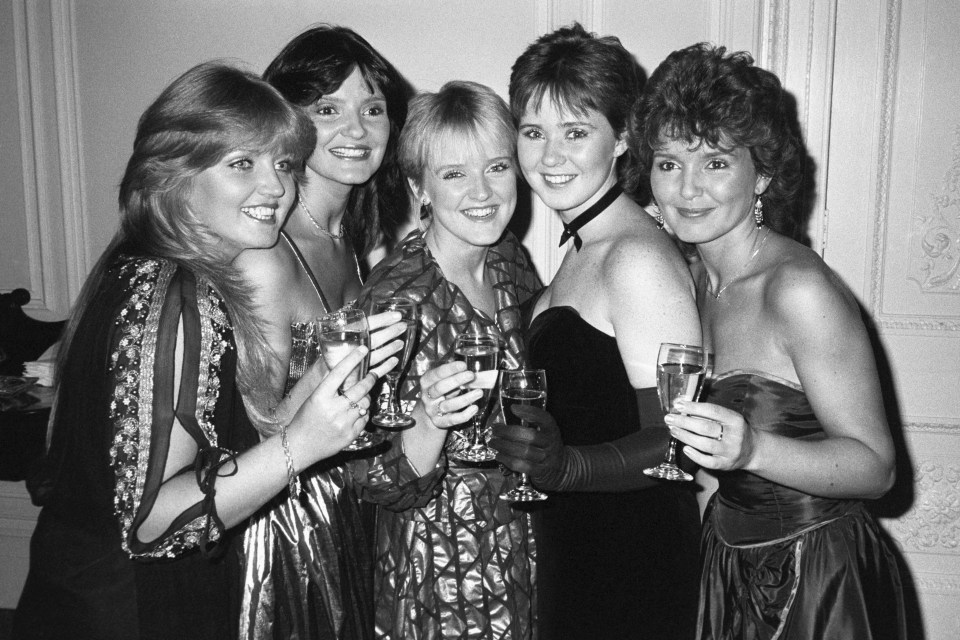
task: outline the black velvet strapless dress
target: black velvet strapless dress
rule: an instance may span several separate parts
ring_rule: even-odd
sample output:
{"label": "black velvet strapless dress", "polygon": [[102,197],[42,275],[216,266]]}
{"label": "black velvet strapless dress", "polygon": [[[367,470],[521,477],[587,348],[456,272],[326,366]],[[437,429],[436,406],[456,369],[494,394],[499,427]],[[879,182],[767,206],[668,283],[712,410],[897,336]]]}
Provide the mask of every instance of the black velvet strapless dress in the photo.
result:
{"label": "black velvet strapless dress", "polygon": [[[696,499],[687,483],[665,483],[645,490],[610,493],[580,492],[552,493],[535,517],[535,530],[537,534],[540,640],[613,639],[668,640],[691,637],[695,623],[699,520]],[[529,359],[534,367],[546,369],[549,390],[547,408],[557,421],[566,445],[591,445],[616,440],[639,429],[639,417],[635,394],[622,362],[616,340],[587,323],[572,308],[558,307],[546,310],[534,319],[528,333]]]}
{"label": "black velvet strapless dress", "polygon": [[[894,554],[873,517],[864,508],[862,501],[816,497],[763,479],[745,471],[719,473],[719,487],[705,515],[701,552],[703,567],[701,580],[698,639],[723,639],[858,640],[906,638],[901,582]],[[733,371],[714,378],[709,394],[709,401],[742,413],[752,427],[794,438],[819,438],[824,434],[801,387],[758,371]]]}

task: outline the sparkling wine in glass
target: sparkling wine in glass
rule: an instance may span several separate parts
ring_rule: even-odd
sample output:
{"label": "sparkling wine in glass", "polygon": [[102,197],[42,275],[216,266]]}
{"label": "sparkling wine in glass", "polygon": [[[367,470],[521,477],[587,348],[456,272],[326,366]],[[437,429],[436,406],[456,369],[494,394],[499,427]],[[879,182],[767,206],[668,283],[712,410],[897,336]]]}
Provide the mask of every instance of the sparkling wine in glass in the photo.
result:
{"label": "sparkling wine in glass", "polygon": [[[504,417],[508,423],[514,424],[518,419],[524,428],[536,428],[526,421],[518,418],[511,412],[514,406],[535,406],[545,410],[547,394],[546,372],[540,369],[503,370],[500,377],[500,398]],[[519,484],[499,497],[516,502],[528,502],[546,500],[547,495],[537,490],[531,483],[527,473],[521,473]]]}
{"label": "sparkling wine in glass", "polygon": [[[703,347],[662,342],[657,361],[658,393],[662,411],[672,413],[677,413],[674,407],[675,402],[680,399],[691,401],[697,398],[705,377],[707,360]],[[644,473],[649,476],[662,479],[680,481],[692,481],[693,476],[679,468],[676,463],[676,440],[671,436],[664,461],[656,467],[644,469]]]}
{"label": "sparkling wine in glass", "polygon": [[471,430],[468,443],[451,454],[455,459],[475,463],[488,462],[495,459],[496,452],[486,445],[484,431],[484,424],[493,389],[496,383],[500,347],[498,336],[482,333],[465,333],[457,336],[454,349],[456,358],[466,363],[468,370],[474,372],[476,376],[474,381],[467,386],[472,389],[480,389],[483,396],[476,402],[478,409],[472,420]]}
{"label": "sparkling wine in glass", "polygon": [[[346,307],[337,311],[325,314],[318,319],[318,340],[321,355],[329,368],[333,368],[351,352],[362,345],[369,348],[370,342],[368,325],[365,314],[359,309]],[[369,354],[349,374],[340,389],[341,393],[358,382],[367,372],[369,364]],[[378,444],[381,440],[364,430],[351,444],[344,448],[345,451],[358,451]]]}
{"label": "sparkling wine in glass", "polygon": [[376,302],[374,306],[374,313],[391,311],[400,313],[402,322],[406,323],[406,331],[398,339],[402,340],[404,345],[401,351],[397,355],[399,360],[397,365],[385,375],[388,395],[385,408],[372,418],[372,422],[377,426],[389,429],[403,429],[413,426],[415,422],[412,417],[403,411],[397,389],[398,380],[406,368],[416,340],[418,323],[418,311],[416,303],[405,298],[397,297],[390,297]]}

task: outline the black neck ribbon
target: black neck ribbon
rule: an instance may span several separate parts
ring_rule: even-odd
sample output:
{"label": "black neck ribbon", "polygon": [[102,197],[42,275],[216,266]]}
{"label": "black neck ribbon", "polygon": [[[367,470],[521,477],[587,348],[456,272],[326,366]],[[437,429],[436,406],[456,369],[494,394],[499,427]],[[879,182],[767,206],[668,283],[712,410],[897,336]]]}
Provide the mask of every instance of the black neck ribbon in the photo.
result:
{"label": "black neck ribbon", "polygon": [[560,238],[559,246],[563,246],[572,236],[574,243],[575,250],[579,251],[582,245],[582,240],[578,234],[578,231],[604,211],[622,192],[622,188],[616,184],[606,193],[600,199],[569,223],[563,223],[563,231]]}

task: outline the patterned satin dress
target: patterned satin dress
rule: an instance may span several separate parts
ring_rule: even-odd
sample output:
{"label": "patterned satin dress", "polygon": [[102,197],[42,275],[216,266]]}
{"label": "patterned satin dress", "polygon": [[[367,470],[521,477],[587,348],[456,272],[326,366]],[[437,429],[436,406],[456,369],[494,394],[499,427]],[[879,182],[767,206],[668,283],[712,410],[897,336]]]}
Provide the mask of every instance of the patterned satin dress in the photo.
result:
{"label": "patterned satin dress", "polygon": [[[375,589],[377,637],[393,640],[482,638],[523,640],[534,637],[535,548],[528,516],[498,497],[501,492],[515,486],[515,476],[505,476],[498,467],[479,467],[441,460],[445,473],[437,497],[421,508],[401,510],[381,509],[378,520]],[[540,289],[539,281],[515,237],[510,233],[487,253],[486,274],[495,291],[497,311],[495,320],[475,309],[459,289],[445,278],[426,246],[421,230],[415,230],[373,270],[356,304],[367,309],[375,299],[391,296],[406,297],[420,304],[421,322],[415,356],[400,390],[404,400],[413,401],[420,393],[418,376],[450,357],[456,336],[472,325],[500,335],[504,346],[503,366],[519,367],[524,357],[518,305]],[[451,431],[445,450],[457,448],[461,432]],[[489,416],[498,415],[498,407],[492,407]],[[392,435],[399,448],[399,434]]]}
{"label": "patterned satin dress", "polygon": [[[891,545],[861,501],[818,497],[794,490],[741,470],[719,474],[719,487],[706,512],[701,548],[702,568],[698,639],[729,640],[748,638],[759,640],[866,640],[907,638],[900,575]],[[736,370],[717,377],[712,383],[708,400],[743,414],[753,428],[801,439],[822,437],[823,431],[800,385],[758,371]]]}

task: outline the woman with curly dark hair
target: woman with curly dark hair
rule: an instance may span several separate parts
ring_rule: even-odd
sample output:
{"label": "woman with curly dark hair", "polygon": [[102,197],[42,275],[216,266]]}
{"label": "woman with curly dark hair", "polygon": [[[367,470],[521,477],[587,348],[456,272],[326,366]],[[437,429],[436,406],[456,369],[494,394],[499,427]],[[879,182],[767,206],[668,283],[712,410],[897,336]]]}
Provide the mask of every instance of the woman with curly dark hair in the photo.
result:
{"label": "woman with curly dark hair", "polygon": [[894,483],[894,450],[883,406],[875,361],[857,302],[836,275],[815,252],[786,236],[799,189],[801,144],[791,131],[784,91],[775,75],[755,66],[750,55],[701,44],[672,53],[652,74],[639,103],[631,135],[664,223],[683,241],[695,245],[699,260],[692,265],[705,341],[715,351],[715,372],[706,402],[684,402],[665,420],[691,460],[718,475],[719,488],[707,507],[701,546],[702,561],[698,638],[903,638],[905,633],[901,584],[894,555],[862,501],[882,496]]}

